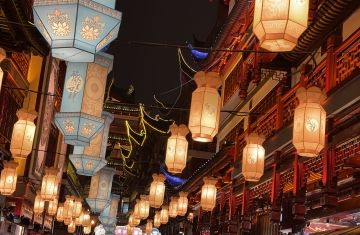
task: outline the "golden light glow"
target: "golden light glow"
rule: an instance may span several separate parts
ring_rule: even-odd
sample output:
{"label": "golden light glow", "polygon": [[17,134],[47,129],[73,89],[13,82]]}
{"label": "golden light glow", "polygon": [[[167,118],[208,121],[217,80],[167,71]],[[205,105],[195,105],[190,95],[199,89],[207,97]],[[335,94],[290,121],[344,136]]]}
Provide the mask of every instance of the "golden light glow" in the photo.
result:
{"label": "golden light glow", "polygon": [[83,211],[80,216],[76,218],[75,219],[75,225],[78,226],[82,226],[83,220]]}
{"label": "golden light glow", "polygon": [[188,193],[184,192],[181,191],[180,193],[179,191],[179,195],[177,209],[177,214],[180,216],[184,216],[187,212],[188,203],[188,199],[187,197]]}
{"label": "golden light glow", "polygon": [[170,126],[171,135],[168,139],[167,143],[165,163],[167,167],[169,172],[174,173],[181,173],[185,167],[186,166],[188,146],[188,141],[186,140],[186,136],[189,132],[188,127],[182,124],[178,127],[175,123]]}
{"label": "golden light glow", "polygon": [[169,206],[169,215],[171,218],[175,218],[178,214],[178,198],[176,197],[171,197],[171,200]]}
{"label": "golden light glow", "polygon": [[140,200],[138,209],[139,211],[139,215],[140,219],[144,219],[148,218],[149,214],[150,207],[149,198],[147,195],[140,195]]}
{"label": "golden light glow", "polygon": [[17,175],[16,168],[18,167],[18,163],[17,163],[14,161],[4,161],[4,167],[2,171],[1,170],[0,185],[0,194],[3,195],[10,195],[14,193],[16,189],[17,179]]}
{"label": "golden light glow", "polygon": [[38,191],[36,196],[35,198],[33,212],[34,210],[34,214],[39,214],[43,213],[44,209],[45,202],[46,201],[42,200],[40,192]]}
{"label": "golden light glow", "polygon": [[294,114],[293,137],[292,142],[295,147],[297,151],[298,155],[306,157],[315,157],[319,155],[320,151],[324,148],[325,144],[326,113],[321,104],[326,98],[325,93],[321,91],[319,87],[311,87],[307,89],[302,87],[297,90],[296,95],[299,101],[299,104],[296,108]]}
{"label": "golden light glow", "polygon": [[72,221],[68,226],[67,230],[69,234],[70,233],[74,233],[76,229],[76,226],[74,221]]}
{"label": "golden light glow", "polygon": [[146,228],[145,231],[146,229],[146,234],[151,234],[152,233],[153,225],[152,220],[150,219],[148,219],[146,224]]}
{"label": "golden light glow", "polygon": [[308,20],[309,0],[256,0],[255,2],[253,26],[253,31],[259,40],[261,47],[270,51],[278,52],[285,51],[291,51],[296,45],[298,39],[307,28]]}
{"label": "golden light glow", "polygon": [[73,206],[72,217],[75,218],[79,217],[81,214],[83,210],[82,205],[82,199],[80,198],[74,198],[74,202]]}
{"label": "golden light glow", "polygon": [[136,204],[135,202],[134,210],[133,214],[134,218],[140,219],[139,209],[139,205],[140,201],[139,199],[136,199]]}
{"label": "golden light glow", "polygon": [[73,220],[72,217],[64,217],[64,219],[63,223],[66,225],[70,225],[71,224]]}
{"label": "golden light glow", "polygon": [[262,146],[263,141],[265,140],[264,137],[260,136],[256,133],[252,133],[245,137],[247,144],[243,149],[242,172],[243,175],[246,181],[251,181],[255,182],[259,181],[264,172],[265,150]]}
{"label": "golden light glow", "polygon": [[83,217],[82,226],[85,227],[91,227],[91,218],[89,212],[85,211],[83,213]]}
{"label": "golden light glow", "polygon": [[26,158],[31,152],[33,147],[33,143],[36,127],[34,123],[34,119],[35,119],[37,115],[29,112],[25,109],[21,109],[17,111],[18,121],[14,124],[11,141],[10,148],[11,153],[14,158]]}
{"label": "golden light glow", "polygon": [[218,180],[216,178],[212,178],[204,177],[204,185],[202,186],[201,195],[201,200],[200,204],[203,210],[206,211],[212,211],[215,206],[216,202],[217,190],[215,186]]}
{"label": "golden light glow", "polygon": [[153,182],[151,183],[149,197],[149,202],[150,206],[156,208],[160,208],[163,203],[164,196],[165,192],[165,185],[164,183],[165,179],[164,175],[160,174],[154,174],[152,175],[153,179]]}
{"label": "golden light glow", "polygon": [[47,213],[51,216],[54,216],[56,214],[58,207],[58,200],[56,197],[55,199],[49,202]]}
{"label": "golden light glow", "polygon": [[65,224],[65,221],[69,221],[73,216],[74,201],[74,197],[69,195],[66,195],[65,198],[67,199],[65,199],[63,212],[64,222]]}
{"label": "golden light glow", "polygon": [[133,212],[130,212],[130,214],[128,220],[128,224],[133,227],[134,227],[140,224],[140,219],[134,217]]}
{"label": "golden light glow", "polygon": [[218,92],[218,90],[222,83],[221,79],[218,73],[212,72],[205,73],[207,72],[200,71],[195,74],[194,79],[198,87],[192,94],[189,123],[188,127],[191,131],[193,140],[201,142],[212,142],[213,138],[218,132],[220,114],[221,102],[221,98]]}
{"label": "golden light glow", "polygon": [[168,223],[169,217],[169,210],[168,206],[162,206],[162,208],[160,212],[160,220],[161,224],[165,224]]}
{"label": "golden light glow", "polygon": [[90,234],[91,232],[91,226],[86,226],[82,228],[84,229],[83,230],[84,234]]}
{"label": "golden light glow", "polygon": [[58,207],[56,216],[56,220],[59,222],[63,222],[64,218],[63,215],[63,211],[64,207],[63,209],[63,204],[59,204]]}
{"label": "golden light glow", "polygon": [[132,235],[134,231],[134,227],[130,225],[127,225],[127,234],[131,235],[130,234]]}
{"label": "golden light glow", "polygon": [[52,168],[44,168],[45,174],[42,180],[41,189],[41,196],[44,201],[52,201],[57,197],[58,193],[58,183],[59,185],[57,174],[58,176],[58,169],[52,167]]}
{"label": "golden light glow", "polygon": [[153,226],[157,228],[159,228],[161,225],[160,215],[160,211],[156,211],[155,214],[154,218],[154,222]]}

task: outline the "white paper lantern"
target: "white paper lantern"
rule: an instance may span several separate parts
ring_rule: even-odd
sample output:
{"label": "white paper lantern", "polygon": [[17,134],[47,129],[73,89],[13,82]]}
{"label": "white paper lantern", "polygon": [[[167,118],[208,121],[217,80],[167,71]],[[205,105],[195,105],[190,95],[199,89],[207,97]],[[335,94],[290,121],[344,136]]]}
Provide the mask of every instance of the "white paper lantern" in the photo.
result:
{"label": "white paper lantern", "polygon": [[169,210],[168,206],[162,206],[162,208],[160,212],[160,220],[161,224],[165,224],[168,223],[169,217]]}
{"label": "white paper lantern", "polygon": [[213,138],[218,132],[221,104],[221,98],[218,92],[218,90],[222,83],[221,79],[218,73],[212,72],[205,73],[207,72],[200,71],[195,74],[194,79],[198,87],[192,94],[189,123],[188,127],[191,131],[193,140],[201,142],[212,142]]}
{"label": "white paper lantern", "polygon": [[165,179],[164,175],[160,174],[154,174],[152,175],[153,179],[153,182],[151,183],[149,196],[149,200],[150,206],[156,208],[160,208],[163,203],[164,196],[165,192],[165,185],[164,183]]}
{"label": "white paper lantern", "polygon": [[247,144],[243,149],[242,172],[243,175],[246,181],[250,181],[255,182],[259,181],[264,171],[265,154],[265,150],[262,145],[263,141],[265,140],[263,136],[259,136],[259,135],[255,133],[252,133],[245,137]]}
{"label": "white paper lantern", "polygon": [[129,225],[133,227],[138,226],[140,223],[140,219],[134,217],[132,210],[129,215],[128,222]]}
{"label": "white paper lantern", "polygon": [[59,204],[58,207],[56,215],[56,220],[59,222],[63,222],[64,218],[63,215],[63,211],[64,207],[63,209],[63,204]]}
{"label": "white paper lantern", "polygon": [[89,212],[85,211],[83,211],[83,217],[82,226],[85,227],[91,227],[91,218]]}
{"label": "white paper lantern", "polygon": [[216,200],[217,192],[216,186],[215,186],[218,180],[216,178],[204,177],[204,185],[202,186],[201,193],[201,200],[200,204],[203,210],[206,211],[212,211],[216,204]]}
{"label": "white paper lantern", "polygon": [[74,201],[73,208],[72,217],[75,218],[79,217],[81,214],[83,210],[82,205],[82,199],[80,198],[74,197]]}
{"label": "white paper lantern", "polygon": [[46,201],[42,200],[41,196],[40,191],[37,191],[37,194],[35,198],[33,212],[34,210],[34,214],[39,214],[43,213],[44,209],[45,202]]}
{"label": "white paper lantern", "polygon": [[78,226],[82,226],[83,220],[83,211],[80,216],[76,218],[75,219],[75,225]]}
{"label": "white paper lantern", "polygon": [[160,211],[156,211],[155,213],[153,226],[157,228],[159,228],[161,225],[160,215]]}
{"label": "white paper lantern", "polygon": [[58,200],[56,197],[55,199],[49,202],[47,213],[51,216],[54,216],[56,214],[58,207]]}
{"label": "white paper lantern", "polygon": [[49,168],[44,168],[45,174],[42,180],[41,189],[41,196],[44,201],[52,201],[57,197],[58,193],[58,184],[59,186],[58,177],[58,169],[57,169],[53,167]]}
{"label": "white paper lantern", "polygon": [[321,104],[326,98],[325,93],[316,87],[311,87],[307,89],[302,87],[297,90],[296,95],[300,103],[296,108],[294,114],[293,137],[292,141],[297,151],[298,155],[306,157],[315,157],[319,155],[320,151],[324,148],[325,144],[326,113]]}
{"label": "white paper lantern", "polygon": [[16,169],[18,165],[19,164],[12,160],[10,161],[4,161],[4,167],[2,171],[1,170],[0,185],[0,194],[6,196],[6,195],[10,195],[14,193],[16,189],[17,179],[17,174]]}
{"label": "white paper lantern", "polygon": [[133,216],[138,219],[140,219],[140,213],[139,208],[140,200],[138,199],[136,199],[136,202],[134,207]]}
{"label": "white paper lantern", "polygon": [[178,204],[177,208],[177,212],[179,216],[183,216],[187,213],[188,203],[188,199],[187,197],[188,193],[184,192],[180,191],[182,192],[179,192]]}
{"label": "white paper lantern", "polygon": [[140,219],[144,219],[148,218],[150,209],[149,197],[146,195],[140,195],[140,200],[138,209],[139,211],[139,215]]}
{"label": "white paper lantern", "polygon": [[117,218],[118,206],[120,198],[120,196],[115,194],[112,194],[111,197],[111,201],[110,205],[105,208],[101,213],[99,217],[99,221],[105,226],[115,226],[116,224]]}
{"label": "white paper lantern", "polygon": [[186,126],[182,124],[178,127],[175,123],[170,126],[171,135],[168,139],[167,141],[166,156],[165,163],[169,172],[174,173],[181,173],[185,167],[186,166],[188,146],[188,141],[186,140],[186,136],[189,132],[189,130]]}
{"label": "white paper lantern", "polygon": [[176,197],[171,197],[171,200],[169,206],[169,215],[171,218],[175,218],[178,214],[178,198]]}
{"label": "white paper lantern", "polygon": [[70,221],[70,223],[73,216],[74,202],[74,200],[75,198],[73,196],[67,195],[66,194],[65,199],[63,213],[64,221]]}

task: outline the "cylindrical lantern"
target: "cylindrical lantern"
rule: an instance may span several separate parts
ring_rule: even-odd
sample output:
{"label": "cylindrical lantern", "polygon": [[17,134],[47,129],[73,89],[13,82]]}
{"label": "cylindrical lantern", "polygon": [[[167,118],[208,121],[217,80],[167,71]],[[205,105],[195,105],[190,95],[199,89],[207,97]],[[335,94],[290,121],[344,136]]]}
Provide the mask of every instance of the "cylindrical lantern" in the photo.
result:
{"label": "cylindrical lantern", "polygon": [[115,194],[112,194],[111,197],[111,201],[110,205],[105,208],[101,213],[99,217],[99,221],[105,226],[115,226],[116,224],[117,218],[118,206],[120,198],[120,196]]}
{"label": "cylindrical lantern", "polygon": [[65,198],[63,213],[64,221],[71,221],[71,219],[73,216],[74,201],[74,197],[69,195],[66,195]]}
{"label": "cylindrical lantern", "polygon": [[72,215],[73,218],[76,218],[80,216],[83,210],[82,205],[82,199],[80,198],[74,198],[73,210]]}
{"label": "cylindrical lantern", "polygon": [[58,207],[58,199],[57,198],[53,199],[53,200],[49,202],[48,209],[47,211],[50,216],[54,216],[56,214]]}
{"label": "cylindrical lantern", "polygon": [[113,177],[115,173],[115,169],[108,167],[104,167],[94,176],[92,176],[91,181],[89,195],[87,199],[86,200],[92,211],[98,213],[102,212],[110,203],[111,201],[111,197],[110,199],[112,185]]}
{"label": "cylindrical lantern", "polygon": [[171,136],[168,138],[167,143],[166,156],[165,163],[167,167],[169,172],[174,173],[181,173],[184,168],[185,168],[187,159],[188,141],[186,140],[186,136],[189,132],[189,130],[186,126],[182,124],[178,127],[175,123],[170,126]]}
{"label": "cylindrical lantern", "polygon": [[86,233],[86,235],[91,233],[91,226],[87,226],[83,227],[83,231],[85,235]]}
{"label": "cylindrical lantern", "polygon": [[242,172],[243,175],[246,181],[251,181],[255,182],[259,181],[264,172],[265,150],[262,145],[263,141],[265,140],[263,136],[259,136],[259,135],[255,133],[252,133],[245,137],[247,144],[243,149]]}
{"label": "cylindrical lantern", "polygon": [[37,191],[37,194],[35,198],[33,212],[34,210],[34,214],[39,214],[43,213],[44,209],[45,202],[46,201],[42,200],[41,196],[40,191]]}
{"label": "cylindrical lantern", "polygon": [[10,161],[4,161],[3,165],[5,166],[1,172],[0,183],[0,194],[3,195],[9,195],[13,194],[14,191],[15,193],[17,181],[17,174],[16,169],[18,165],[19,164],[12,160]]}
{"label": "cylindrical lantern", "polygon": [[294,114],[293,137],[292,141],[297,151],[298,155],[306,157],[315,157],[319,155],[320,151],[324,148],[325,144],[326,113],[321,104],[326,98],[326,94],[317,87],[311,87],[307,89],[302,87],[297,90],[296,95],[299,101],[299,104],[296,108]]}
{"label": "cylindrical lantern", "polygon": [[133,212],[130,212],[130,214],[128,220],[128,224],[133,227],[134,227],[140,224],[140,219],[134,217]]}
{"label": "cylindrical lantern", "polygon": [[164,175],[160,174],[154,174],[152,175],[153,179],[153,182],[151,183],[149,196],[149,200],[150,206],[156,208],[160,208],[163,203],[164,196],[165,192],[165,185],[164,183],[165,179]]}
{"label": "cylindrical lantern", "polygon": [[298,38],[307,29],[308,20],[309,0],[256,0],[255,4],[253,26],[253,31],[257,38],[259,39],[261,47],[274,52],[291,51],[296,46]]}
{"label": "cylindrical lantern", "polygon": [[138,219],[140,219],[140,213],[139,208],[140,200],[138,199],[136,199],[136,202],[134,208],[133,216]]}
{"label": "cylindrical lantern", "polygon": [[169,215],[171,218],[175,218],[178,214],[178,198],[176,197],[171,197],[171,200],[169,206]]}
{"label": "cylindrical lantern", "polygon": [[74,233],[76,229],[76,226],[73,220],[68,226],[67,230],[69,234],[70,233]]}
{"label": "cylindrical lantern", "polygon": [[63,211],[64,207],[63,209],[63,204],[59,204],[58,207],[56,215],[56,220],[59,222],[63,222],[64,218],[63,215]]}
{"label": "cylindrical lantern", "polygon": [[83,217],[82,226],[85,227],[91,227],[91,218],[89,212],[85,211],[83,211]]}
{"label": "cylindrical lantern", "polygon": [[37,116],[36,112],[29,112],[24,108],[17,111],[18,121],[14,124],[11,141],[10,148],[11,153],[14,158],[26,158],[31,152],[33,147],[33,143],[36,127],[34,121]]}
{"label": "cylindrical lantern", "polygon": [[193,140],[201,142],[212,142],[213,138],[218,132],[221,104],[221,98],[218,92],[218,90],[222,83],[221,79],[218,73],[212,72],[205,73],[207,72],[200,71],[195,74],[194,79],[197,85],[197,89],[192,93],[191,105],[189,119],[189,124],[188,126],[192,134]]}
{"label": "cylindrical lantern", "polygon": [[180,216],[184,216],[187,212],[188,203],[188,199],[187,197],[188,193],[184,192],[181,191],[180,193],[179,191],[179,195],[177,209],[177,214]]}
{"label": "cylindrical lantern", "polygon": [[160,211],[156,211],[155,213],[153,226],[157,228],[159,228],[161,225],[160,215]]}
{"label": "cylindrical lantern", "polygon": [[160,212],[160,220],[161,224],[166,224],[168,222],[169,218],[169,210],[168,206],[162,206],[162,208]]}
{"label": "cylindrical lantern", "polygon": [[146,225],[146,234],[151,234],[152,233],[153,225],[152,220],[150,219],[148,219]]}
{"label": "cylindrical lantern", "polygon": [[129,235],[133,235],[134,229],[134,227],[130,225],[127,225],[127,234]]}
{"label": "cylindrical lantern", "polygon": [[57,197],[58,193],[58,183],[59,185],[58,178],[58,169],[57,169],[53,167],[49,168],[45,168],[45,174],[42,180],[41,189],[41,196],[44,201],[52,201]]}
{"label": "cylindrical lantern", "polygon": [[103,111],[102,113],[102,117],[104,120],[104,127],[102,131],[90,142],[90,146],[74,146],[73,154],[70,154],[69,157],[77,171],[77,174],[81,175],[90,176],[94,176],[102,167],[106,166],[107,162],[105,158],[107,145],[108,136],[110,125],[114,118],[113,114]]}
{"label": "cylindrical lantern", "polygon": [[204,177],[204,185],[202,186],[201,193],[201,200],[200,204],[203,210],[206,211],[212,211],[212,210],[215,206],[216,202],[217,190],[215,186],[218,180],[215,178]]}
{"label": "cylindrical lantern", "polygon": [[139,215],[140,219],[146,219],[149,215],[150,206],[149,201],[149,197],[146,195],[140,195],[140,200],[138,209],[139,211]]}

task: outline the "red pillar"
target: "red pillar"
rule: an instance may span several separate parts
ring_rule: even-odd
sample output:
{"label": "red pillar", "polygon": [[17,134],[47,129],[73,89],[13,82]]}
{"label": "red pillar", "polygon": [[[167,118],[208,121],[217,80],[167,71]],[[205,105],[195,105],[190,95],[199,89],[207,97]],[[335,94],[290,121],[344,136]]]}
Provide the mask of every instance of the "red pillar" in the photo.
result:
{"label": "red pillar", "polygon": [[274,163],[272,167],[273,172],[272,173],[272,180],[271,201],[271,221],[275,223],[279,223],[280,221],[281,209],[281,205],[280,184],[280,174],[279,165],[281,153],[282,152],[278,151],[275,154],[274,158]]}
{"label": "red pillar", "polygon": [[337,45],[341,42],[341,36],[339,35],[332,35],[328,38],[327,43],[327,48],[326,67],[326,73],[325,88],[327,94],[332,88],[336,87],[336,53],[335,53]]}

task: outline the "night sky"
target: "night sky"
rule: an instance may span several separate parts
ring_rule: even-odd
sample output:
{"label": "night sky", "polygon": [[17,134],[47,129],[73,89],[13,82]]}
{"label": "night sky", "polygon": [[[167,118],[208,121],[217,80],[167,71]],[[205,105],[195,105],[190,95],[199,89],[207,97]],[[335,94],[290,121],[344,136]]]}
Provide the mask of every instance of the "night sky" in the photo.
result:
{"label": "night sky", "polygon": [[[128,42],[135,41],[140,41],[186,45],[186,42],[192,42],[194,34],[198,40],[205,40],[215,24],[217,13],[217,1],[201,0],[117,0],[116,8],[123,13],[120,31],[117,40],[112,43],[108,53],[115,55],[114,66],[114,74],[117,86],[123,88],[128,88],[131,83],[135,87],[136,101],[146,104],[153,104],[153,94],[157,94],[175,87],[179,86],[179,73],[177,53],[176,48],[145,47],[133,45],[129,45]],[[162,96],[158,97],[170,103],[177,94],[176,90],[172,95]]]}

